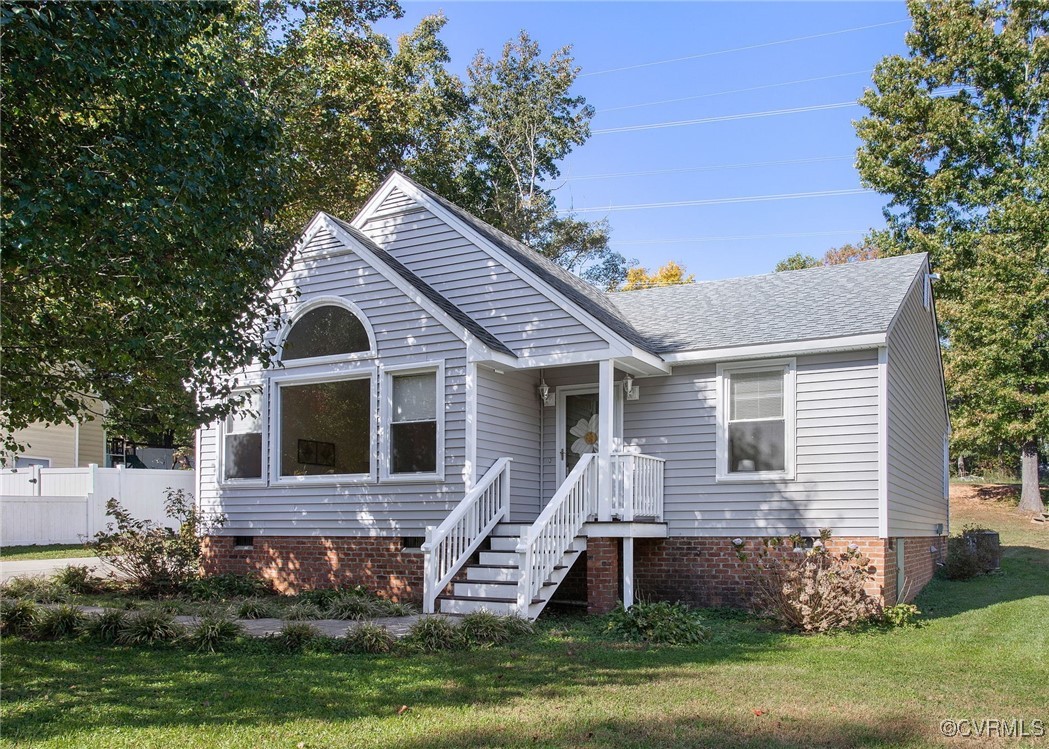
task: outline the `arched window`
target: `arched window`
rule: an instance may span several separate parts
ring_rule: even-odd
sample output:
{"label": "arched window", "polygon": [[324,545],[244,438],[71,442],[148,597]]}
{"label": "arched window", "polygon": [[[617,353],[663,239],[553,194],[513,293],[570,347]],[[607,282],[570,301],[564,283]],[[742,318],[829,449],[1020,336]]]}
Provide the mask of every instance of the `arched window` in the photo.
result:
{"label": "arched window", "polygon": [[369,352],[372,348],[367,329],[361,320],[350,310],[340,305],[326,304],[308,310],[295,322],[284,340],[282,357],[284,361]]}

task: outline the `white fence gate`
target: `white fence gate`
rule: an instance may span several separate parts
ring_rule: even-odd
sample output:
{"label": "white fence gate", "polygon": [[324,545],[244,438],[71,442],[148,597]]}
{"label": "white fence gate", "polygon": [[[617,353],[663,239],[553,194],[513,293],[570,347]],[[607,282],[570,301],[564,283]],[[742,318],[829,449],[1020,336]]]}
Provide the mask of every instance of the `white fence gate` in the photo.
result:
{"label": "white fence gate", "polygon": [[101,468],[94,465],[87,468],[41,468],[37,466],[25,468],[0,470],[0,545],[78,543],[91,538],[112,520],[106,516],[106,502],[115,497],[134,517],[164,524],[168,519],[163,511],[167,489],[194,491],[195,473],[191,471],[156,470],[128,470],[121,468]]}

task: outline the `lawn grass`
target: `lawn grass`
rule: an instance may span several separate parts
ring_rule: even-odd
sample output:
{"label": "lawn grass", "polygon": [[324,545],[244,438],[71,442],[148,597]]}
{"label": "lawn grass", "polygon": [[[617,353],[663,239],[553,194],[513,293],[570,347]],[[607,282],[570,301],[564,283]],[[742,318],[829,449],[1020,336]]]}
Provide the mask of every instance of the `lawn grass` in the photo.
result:
{"label": "lawn grass", "polygon": [[[940,721],[950,718],[1048,719],[1049,532],[1013,515],[1007,506],[975,500],[955,504],[954,531],[970,522],[998,529],[1006,546],[1001,574],[964,582],[933,581],[917,602],[930,616],[924,627],[807,637],[770,632],[763,624],[727,611],[710,613],[711,641],[696,647],[654,648],[614,643],[603,636],[598,619],[580,617],[546,620],[538,637],[512,647],[406,657],[358,656],[311,653],[274,657],[272,653],[191,654],[181,650],[119,648],[71,642],[37,643],[3,640],[2,745],[8,746],[71,747],[537,747],[581,746],[852,747],[995,746],[995,741],[941,738]],[[1002,741],[1000,745],[1043,745],[1046,740]]]}
{"label": "lawn grass", "polygon": [[95,553],[89,548],[81,544],[53,544],[51,545],[16,545],[0,547],[0,561],[13,561],[36,560],[88,557],[94,557]]}

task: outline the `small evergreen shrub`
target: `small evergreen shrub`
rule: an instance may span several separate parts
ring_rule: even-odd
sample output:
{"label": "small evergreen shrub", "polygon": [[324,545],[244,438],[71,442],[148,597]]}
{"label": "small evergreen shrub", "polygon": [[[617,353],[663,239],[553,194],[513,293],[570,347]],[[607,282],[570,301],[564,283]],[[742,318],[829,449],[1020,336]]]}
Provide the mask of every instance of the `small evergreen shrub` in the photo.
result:
{"label": "small evergreen shrub", "polygon": [[128,615],[125,611],[118,609],[105,609],[99,615],[88,617],[84,629],[87,636],[94,641],[107,644],[116,643],[127,622]]}
{"label": "small evergreen shrub", "polygon": [[268,582],[253,574],[242,575],[233,573],[200,577],[187,582],[186,592],[191,599],[201,601],[210,601],[241,597],[258,597],[274,595],[274,590]]}
{"label": "small evergreen shrub", "polygon": [[985,572],[993,570],[997,567],[995,551],[992,547],[980,542],[980,536],[989,530],[973,526],[966,526],[961,534],[948,538],[946,556],[942,568],[943,575],[950,580],[967,580]]}
{"label": "small evergreen shrub", "polygon": [[41,613],[31,631],[34,639],[51,640],[78,636],[85,623],[85,616],[76,605],[61,604],[52,608],[44,609]]}
{"label": "small evergreen shrub", "polygon": [[445,618],[436,616],[428,616],[419,619],[412,625],[403,641],[406,646],[426,652],[434,652],[446,650],[454,650],[462,648],[466,643],[458,627]]}
{"label": "small evergreen shrub", "polygon": [[285,625],[279,634],[275,635],[273,639],[281,651],[291,653],[300,652],[323,636],[316,627],[305,622],[293,622]]}
{"label": "small evergreen shrub", "polygon": [[90,594],[102,591],[105,587],[105,581],[93,575],[89,567],[82,565],[70,565],[55,573],[51,578],[52,584],[64,587],[74,594]]}
{"label": "small evergreen shrub", "polygon": [[534,632],[533,626],[524,619],[514,616],[499,616],[486,611],[480,611],[468,614],[461,619],[458,629],[462,638],[471,646],[480,646],[502,644],[509,642],[520,636]]}
{"label": "small evergreen shrub", "polygon": [[329,604],[324,608],[324,614],[326,618],[346,620],[356,620],[384,615],[379,612],[381,608],[377,603],[364,597],[355,595],[342,595],[331,599]]}
{"label": "small evergreen shrub", "polygon": [[314,620],[322,618],[322,610],[315,604],[308,601],[300,600],[289,606],[284,611],[283,619],[296,621],[309,620]]}
{"label": "small evergreen shrub", "polygon": [[238,618],[247,619],[279,618],[281,611],[274,601],[270,599],[256,598],[248,598],[241,602],[237,608],[237,614]]}
{"label": "small evergreen shrub", "polygon": [[680,603],[656,602],[638,602],[626,610],[621,605],[609,615],[607,627],[608,631],[628,640],[658,644],[678,645],[699,643],[706,638],[708,633],[702,616],[697,612]]}
{"label": "small evergreen shrub", "polygon": [[386,627],[365,623],[347,633],[345,637],[345,650],[356,653],[383,654],[391,652],[396,644],[396,640]]}
{"label": "small evergreen shrub", "polygon": [[169,644],[176,642],[184,633],[184,628],[174,621],[173,615],[168,612],[158,609],[150,609],[137,612],[128,616],[120,633],[117,640],[120,644],[131,645],[135,646]]}
{"label": "small evergreen shrub", "polygon": [[23,598],[2,598],[0,602],[0,636],[19,636],[32,632],[41,613],[39,606],[31,600]]}
{"label": "small evergreen shrub", "polygon": [[915,626],[919,626],[919,618],[922,612],[916,605],[909,603],[899,603],[892,606],[885,607],[882,611],[881,616],[882,623],[887,626],[901,628]]}
{"label": "small evergreen shrub", "polygon": [[234,641],[244,631],[241,626],[227,615],[219,614],[211,614],[200,618],[196,624],[190,628],[185,638],[187,643],[197,651],[208,652],[216,652],[226,645]]}
{"label": "small evergreen shrub", "polygon": [[10,579],[0,590],[4,597],[28,599],[38,603],[50,604],[68,602],[72,595],[70,589],[65,585],[43,577],[25,576],[18,576]]}

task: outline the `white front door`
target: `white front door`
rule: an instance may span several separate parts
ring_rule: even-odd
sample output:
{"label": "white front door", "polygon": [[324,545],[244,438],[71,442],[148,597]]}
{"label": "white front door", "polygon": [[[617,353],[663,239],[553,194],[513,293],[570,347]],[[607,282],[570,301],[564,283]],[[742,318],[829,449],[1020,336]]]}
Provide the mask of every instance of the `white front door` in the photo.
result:
{"label": "white front door", "polygon": [[[555,463],[557,467],[557,485],[561,484],[583,455],[597,452],[598,446],[597,441],[599,402],[598,387],[590,385],[562,386],[557,389],[557,410],[555,444]],[[622,443],[622,402],[621,391],[617,384],[615,391],[613,427],[614,438],[613,451]]]}

